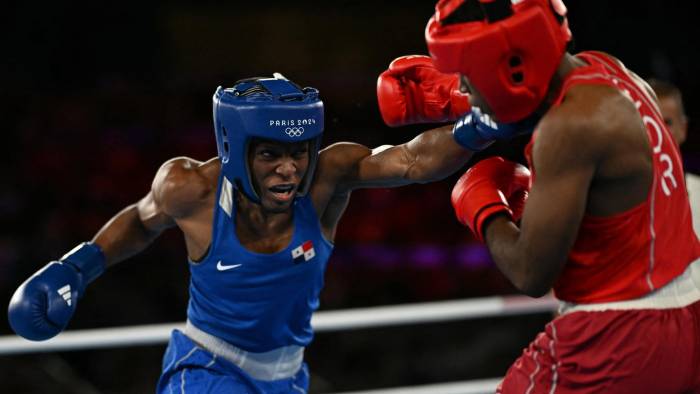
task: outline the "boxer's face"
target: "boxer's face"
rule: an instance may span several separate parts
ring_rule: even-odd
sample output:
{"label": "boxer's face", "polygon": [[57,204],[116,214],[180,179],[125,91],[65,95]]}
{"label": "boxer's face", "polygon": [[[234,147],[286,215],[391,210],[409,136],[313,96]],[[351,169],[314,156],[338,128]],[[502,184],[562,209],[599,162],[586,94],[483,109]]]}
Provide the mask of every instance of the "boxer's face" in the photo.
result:
{"label": "boxer's face", "polygon": [[309,163],[309,145],[308,141],[293,143],[284,143],[266,140],[253,140],[248,153],[253,185],[261,200],[261,204],[265,210],[272,212],[283,212],[291,206],[302,180],[308,169]]}
{"label": "boxer's face", "polygon": [[665,122],[678,145],[681,145],[685,141],[687,133],[687,119],[684,114],[679,100],[674,95],[668,95],[664,96],[659,96],[659,106]]}

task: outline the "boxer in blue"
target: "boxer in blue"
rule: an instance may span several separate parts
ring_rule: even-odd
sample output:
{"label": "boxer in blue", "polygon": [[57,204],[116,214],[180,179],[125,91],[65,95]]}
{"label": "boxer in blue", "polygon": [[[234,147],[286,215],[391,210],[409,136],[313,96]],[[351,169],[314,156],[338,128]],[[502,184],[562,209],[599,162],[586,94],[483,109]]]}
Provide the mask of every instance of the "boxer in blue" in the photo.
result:
{"label": "boxer in blue", "polygon": [[403,145],[382,147],[373,150],[356,143],[336,143],[318,152],[324,125],[323,104],[316,89],[300,87],[278,74],[271,78],[258,78],[240,81],[233,88],[217,90],[212,101],[218,156],[203,163],[183,156],[165,162],[154,177],[151,190],[139,201],[123,210],[103,226],[91,242],[87,242],[38,271],[18,288],[9,304],[9,321],[15,333],[32,340],[46,340],[65,329],[86,287],[109,267],[143,250],[166,229],[177,225],[184,234],[191,273],[188,319],[184,331],[174,331],[163,360],[163,370],[156,390],[160,393],[305,393],[308,387],[308,374],[302,354],[312,339],[311,316],[317,304],[337,225],[353,189],[364,187],[390,187],[441,179],[461,168],[472,154],[454,141],[451,126],[426,131]]}

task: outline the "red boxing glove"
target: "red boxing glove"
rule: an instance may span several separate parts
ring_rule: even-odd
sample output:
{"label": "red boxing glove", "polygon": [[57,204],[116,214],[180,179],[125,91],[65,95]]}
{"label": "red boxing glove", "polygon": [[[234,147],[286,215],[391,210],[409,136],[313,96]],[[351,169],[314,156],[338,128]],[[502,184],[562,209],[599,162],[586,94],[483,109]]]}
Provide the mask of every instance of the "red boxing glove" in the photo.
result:
{"label": "red boxing glove", "polygon": [[454,120],[470,110],[468,94],[459,91],[459,74],[443,74],[436,70],[430,56],[412,55],[397,58],[390,64],[388,69],[379,76],[377,83],[377,94],[380,111],[383,119],[386,124],[393,127],[403,125],[421,123],[445,122]]}
{"label": "red boxing glove", "polygon": [[469,226],[476,236],[478,240],[483,241],[483,223],[494,214],[507,213],[514,222],[520,219],[530,186],[530,171],[520,164],[508,161],[500,157],[491,157],[480,162],[473,166],[461,177],[454,187],[451,196],[451,200],[458,220],[463,224]]}

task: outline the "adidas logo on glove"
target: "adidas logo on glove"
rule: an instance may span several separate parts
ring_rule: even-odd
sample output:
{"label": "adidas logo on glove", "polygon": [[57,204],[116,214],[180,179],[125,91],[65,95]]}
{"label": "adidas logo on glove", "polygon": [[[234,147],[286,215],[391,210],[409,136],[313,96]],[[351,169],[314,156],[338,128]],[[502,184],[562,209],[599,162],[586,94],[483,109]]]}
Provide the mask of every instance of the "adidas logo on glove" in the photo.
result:
{"label": "adidas logo on glove", "polygon": [[72,306],[71,295],[71,288],[69,284],[64,286],[57,290],[58,294],[61,295],[66,302],[68,306]]}

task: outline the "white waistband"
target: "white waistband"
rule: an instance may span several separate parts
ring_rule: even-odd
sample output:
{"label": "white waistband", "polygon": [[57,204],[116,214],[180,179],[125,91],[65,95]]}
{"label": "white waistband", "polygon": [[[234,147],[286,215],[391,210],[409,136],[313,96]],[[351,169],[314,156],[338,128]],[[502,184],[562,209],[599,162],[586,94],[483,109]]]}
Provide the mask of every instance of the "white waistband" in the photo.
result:
{"label": "white waistband", "polygon": [[205,332],[195,326],[188,320],[185,326],[184,333],[195,342],[208,351],[233,363],[250,375],[253,379],[268,381],[290,378],[296,374],[302,366],[303,360],[304,347],[293,345],[278,348],[271,351],[260,353],[249,352],[234,346],[218,337]]}
{"label": "white waistband", "polygon": [[628,310],[645,309],[667,309],[684,307],[700,300],[700,259],[697,259],[687,267],[682,274],[661,288],[651,292],[640,298],[623,301],[602,303],[584,304],[579,304],[562,301],[559,302],[559,314],[563,314],[580,311]]}

